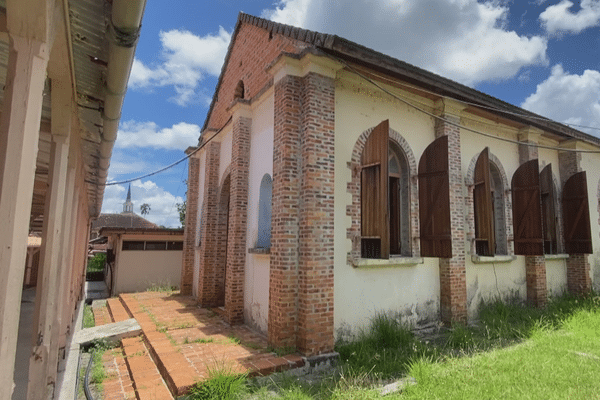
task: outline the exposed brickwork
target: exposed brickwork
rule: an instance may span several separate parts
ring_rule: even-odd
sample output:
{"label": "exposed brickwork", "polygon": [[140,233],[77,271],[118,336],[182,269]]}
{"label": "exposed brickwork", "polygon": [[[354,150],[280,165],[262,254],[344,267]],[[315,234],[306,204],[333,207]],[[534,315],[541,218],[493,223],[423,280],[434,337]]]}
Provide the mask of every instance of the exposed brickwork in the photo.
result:
{"label": "exposed brickwork", "polygon": [[525,256],[526,266],[527,299],[528,303],[536,307],[544,307],[547,303],[547,288],[546,271],[545,256]]}
{"label": "exposed brickwork", "polygon": [[315,355],[333,351],[334,340],[334,212],[335,108],[335,80],[309,72],[303,79],[303,88],[301,96],[302,112],[302,124],[301,145],[302,167],[300,228],[299,236],[300,240],[298,314],[298,330],[297,347],[304,355]]}
{"label": "exposed brickwork", "polygon": [[[587,254],[569,254],[569,258],[566,260],[567,272],[567,290],[573,294],[582,294],[587,293],[591,290],[592,286],[590,275],[590,266]],[[574,174],[582,171],[581,164],[581,153],[577,152],[569,152],[563,151],[559,153],[559,164],[560,178],[563,186],[568,179]]]}
{"label": "exposed brickwork", "polygon": [[272,237],[271,241],[268,330],[268,341],[274,347],[296,347],[298,278],[298,256],[300,177],[301,172],[300,137],[301,106],[300,101],[302,86],[300,78],[287,75],[276,83],[274,89],[274,128],[272,208]]}
{"label": "exposed brickwork", "polygon": [[197,212],[199,193],[199,168],[200,160],[195,157],[190,157],[188,171],[188,185],[186,199],[186,217],[185,221],[187,229],[184,230],[184,236],[182,260],[181,293],[185,295],[192,295],[193,281],[196,236],[197,230]]}
{"label": "exposed brickwork", "polygon": [[234,119],[233,125],[231,173],[230,204],[229,223],[227,235],[227,260],[225,286],[225,302],[226,318],[230,324],[243,323],[244,272],[246,255],[247,215],[248,201],[248,183],[250,148],[251,119],[241,116]]}
{"label": "exposed brickwork", "polygon": [[592,285],[590,274],[590,266],[587,254],[570,254],[567,260],[567,288],[570,294],[585,294],[591,291]]}
{"label": "exposed brickwork", "polygon": [[[464,201],[462,188],[463,182],[461,163],[460,129],[456,126],[440,120],[436,120],[435,137],[448,136],[449,187],[450,197],[450,215],[452,231],[452,251],[453,257],[449,259],[439,258],[440,288],[440,308],[441,318],[444,323],[467,323],[467,297],[465,255],[465,222],[463,213]],[[460,124],[460,118],[450,114],[442,114],[442,118]]]}
{"label": "exposed brickwork", "polygon": [[230,204],[231,184],[231,166],[230,164],[223,174],[223,178],[219,188],[218,206],[215,211],[217,214],[216,229],[215,233],[217,246],[213,250],[215,254],[215,263],[212,268],[213,271],[210,284],[213,284],[215,296],[212,306],[225,306],[226,275],[227,269],[228,238],[229,218],[232,209]]}
{"label": "exposed brickwork", "polygon": [[220,151],[220,143],[216,142],[212,142],[206,145],[205,168],[205,173],[203,193],[203,212],[204,224],[200,227],[201,231],[202,242],[198,251],[199,264],[198,287],[198,300],[201,305],[206,306],[212,306],[215,304],[216,294],[214,288],[214,278],[218,255],[216,251],[219,244],[217,234],[218,215],[215,211],[218,203]]}
{"label": "exposed brickwork", "polygon": [[[547,303],[547,284],[545,258],[544,256],[525,256],[526,268],[527,302],[536,307],[544,307]],[[538,158],[538,147],[524,144],[519,146],[519,159],[521,164]],[[530,140],[525,143],[535,143]]]}
{"label": "exposed brickwork", "polygon": [[[361,247],[360,243],[361,229],[361,190],[361,178],[359,166],[360,166],[362,153],[367,139],[374,128],[369,128],[360,135],[355,144],[352,152],[351,161],[346,165],[352,170],[352,179],[347,185],[347,192],[352,195],[352,203],[346,206],[346,215],[351,218],[351,226],[347,230],[346,237],[352,241],[352,249],[347,258],[348,265],[353,265],[353,261],[361,257]],[[390,128],[389,133],[390,139],[397,144],[404,154],[408,162],[410,185],[410,217],[411,249],[413,257],[420,257],[419,223],[418,181],[417,174],[417,163],[413,152],[406,139],[396,131]]]}
{"label": "exposed brickwork", "polygon": [[272,81],[272,77],[265,68],[282,52],[297,53],[307,47],[306,43],[292,39],[276,33],[271,34],[265,29],[242,23],[237,34],[233,39],[236,45],[231,49],[228,62],[225,66],[226,70],[222,72],[223,78],[215,98],[219,99],[214,106],[208,122],[207,127],[217,129],[221,128],[231,115],[228,108],[234,99],[235,89],[241,79],[244,84],[244,99],[251,99],[262,91]]}

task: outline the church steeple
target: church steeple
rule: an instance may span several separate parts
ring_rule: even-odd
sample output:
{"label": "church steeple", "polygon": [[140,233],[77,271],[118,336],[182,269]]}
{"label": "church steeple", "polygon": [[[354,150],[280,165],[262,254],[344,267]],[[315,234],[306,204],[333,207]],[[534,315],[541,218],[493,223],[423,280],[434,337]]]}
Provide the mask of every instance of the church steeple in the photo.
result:
{"label": "church steeple", "polygon": [[131,185],[129,185],[127,196],[125,203],[123,203],[123,213],[133,213],[133,205],[131,201]]}

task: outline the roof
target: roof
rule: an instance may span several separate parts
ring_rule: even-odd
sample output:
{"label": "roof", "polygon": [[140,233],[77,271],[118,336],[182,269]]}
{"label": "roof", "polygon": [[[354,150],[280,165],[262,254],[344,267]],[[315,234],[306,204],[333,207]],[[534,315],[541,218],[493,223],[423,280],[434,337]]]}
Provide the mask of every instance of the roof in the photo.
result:
{"label": "roof", "polygon": [[144,234],[161,235],[178,236],[184,234],[184,229],[160,228],[122,228],[107,227],[100,229],[100,233],[103,237],[109,234],[121,233],[122,234]]}
{"label": "roof", "polygon": [[304,42],[325,55],[329,55],[347,62],[360,65],[421,87],[436,94],[453,98],[460,101],[466,101],[486,108],[487,112],[518,122],[525,125],[530,125],[552,133],[566,139],[576,138],[600,146],[600,139],[557,122],[551,120],[503,101],[479,91],[374,50],[336,35],[326,34],[278,23],[240,12],[215,91],[202,131],[206,130],[220,89],[230,56],[242,24],[249,24],[264,29],[269,32]]}
{"label": "roof", "polygon": [[123,213],[119,214],[101,214],[92,224],[92,230],[98,230],[102,228],[111,228],[118,229],[122,228],[147,229],[155,229],[159,228],[157,225],[134,213]]}

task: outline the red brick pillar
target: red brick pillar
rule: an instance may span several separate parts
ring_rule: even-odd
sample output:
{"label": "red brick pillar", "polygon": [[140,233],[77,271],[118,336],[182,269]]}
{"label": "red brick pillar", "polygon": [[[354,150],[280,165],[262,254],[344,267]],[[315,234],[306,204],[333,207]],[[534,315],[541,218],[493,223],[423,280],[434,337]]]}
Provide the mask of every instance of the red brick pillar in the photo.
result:
{"label": "red brick pillar", "polygon": [[[188,296],[192,294],[193,280],[193,274],[196,238],[197,215],[197,211],[199,191],[199,159],[193,156],[188,159],[189,163],[186,199],[186,209],[185,224],[182,261],[181,285],[181,294]],[[186,153],[191,150],[196,150],[193,148],[189,148]]]}
{"label": "red brick pillar", "polygon": [[301,143],[302,177],[301,185],[300,240],[298,312],[298,331],[297,346],[299,351],[306,355],[314,355],[332,352],[334,344],[334,286],[334,173],[335,135],[334,126],[335,104],[335,79],[309,72],[303,79],[303,88],[301,97],[302,111],[302,134]]}
{"label": "red brick pillar", "polygon": [[[526,276],[527,302],[536,307],[543,308],[547,303],[547,284],[546,273],[545,256],[525,256]],[[530,132],[531,128],[527,128],[522,134],[520,140],[523,144],[519,144],[519,159],[520,165],[531,160],[538,159],[538,147],[531,145],[537,143],[537,134]]]}
{"label": "red brick pillar", "polygon": [[225,288],[225,302],[226,318],[230,324],[243,323],[244,277],[245,262],[247,249],[246,243],[247,223],[248,188],[248,181],[250,150],[251,114],[250,105],[239,99],[232,109],[233,121],[232,149],[229,223],[228,231],[226,277]]}
{"label": "red brick pillar", "polygon": [[272,230],[270,258],[268,337],[269,344],[274,347],[296,347],[296,339],[298,296],[298,255],[300,181],[301,165],[300,150],[301,108],[300,101],[302,90],[301,78],[287,74],[274,83],[274,144],[273,153]]}
{"label": "red brick pillar", "polygon": [[[590,274],[590,266],[587,254],[569,254],[569,258],[566,260],[567,272],[567,290],[572,294],[583,294],[587,293],[591,290],[592,286]],[[561,181],[563,186],[568,179],[574,174],[582,171],[581,166],[581,153],[569,151],[559,151],[559,169]]]}
{"label": "red brick pillar", "polygon": [[463,178],[461,160],[460,129],[456,126],[445,121],[448,121],[459,124],[460,120],[459,114],[462,108],[450,108],[448,104],[444,104],[439,115],[445,120],[436,119],[435,137],[448,136],[449,187],[450,195],[450,208],[452,233],[452,258],[439,258],[440,287],[440,308],[441,320],[445,323],[450,324],[455,322],[462,323],[467,323],[467,296],[465,254],[465,226],[464,213]]}
{"label": "red brick pillar", "polygon": [[216,287],[214,283],[215,279],[218,258],[217,249],[219,248],[218,233],[218,202],[219,180],[220,150],[220,143],[216,142],[211,142],[206,145],[204,189],[201,192],[203,192],[203,203],[202,207],[203,222],[200,233],[202,239],[198,255],[199,259],[198,294],[198,302],[203,306],[215,306],[217,299]]}

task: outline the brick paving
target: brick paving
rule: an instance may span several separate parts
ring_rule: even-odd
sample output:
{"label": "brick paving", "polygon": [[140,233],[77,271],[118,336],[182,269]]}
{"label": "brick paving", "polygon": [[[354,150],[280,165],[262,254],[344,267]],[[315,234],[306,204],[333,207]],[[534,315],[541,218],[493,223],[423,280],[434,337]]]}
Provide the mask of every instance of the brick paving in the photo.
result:
{"label": "brick paving", "polygon": [[123,340],[121,358],[118,351],[109,351],[105,363],[111,371],[110,379],[105,380],[104,399],[122,399],[133,394],[138,399],[168,399],[185,394],[197,382],[207,379],[212,371],[219,370],[234,373],[247,373],[251,376],[268,374],[304,365],[303,358],[294,354],[281,357],[269,351],[266,338],[244,325],[229,326],[222,317],[210,310],[197,307],[194,299],[175,292],[142,292],[144,293],[123,294],[106,302],[108,307],[94,309],[94,317],[99,323],[107,315],[115,319],[136,318],[142,329],[143,336]]}
{"label": "brick paving", "polygon": [[110,314],[106,305],[101,305],[103,306],[96,306],[92,307],[93,314],[94,316],[95,326],[99,326],[107,324],[113,322],[111,318]]}

